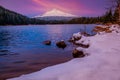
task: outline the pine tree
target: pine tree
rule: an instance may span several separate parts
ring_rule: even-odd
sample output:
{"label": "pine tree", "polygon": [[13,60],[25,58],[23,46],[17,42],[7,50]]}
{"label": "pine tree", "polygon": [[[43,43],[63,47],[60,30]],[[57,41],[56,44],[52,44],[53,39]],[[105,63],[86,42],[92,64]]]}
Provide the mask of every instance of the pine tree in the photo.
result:
{"label": "pine tree", "polygon": [[118,23],[120,24],[120,0],[111,0],[112,4],[112,8],[114,9],[114,17],[115,19],[114,20]]}
{"label": "pine tree", "polygon": [[118,16],[119,14],[117,22],[120,24],[120,0],[116,0],[117,5],[116,8],[118,11]]}
{"label": "pine tree", "polygon": [[117,22],[119,17],[119,13],[118,9],[115,9],[113,16],[114,23],[115,22]]}
{"label": "pine tree", "polygon": [[106,13],[103,17],[103,22],[106,23],[112,23],[113,22],[113,18],[112,11],[110,8],[110,10],[106,12]]}

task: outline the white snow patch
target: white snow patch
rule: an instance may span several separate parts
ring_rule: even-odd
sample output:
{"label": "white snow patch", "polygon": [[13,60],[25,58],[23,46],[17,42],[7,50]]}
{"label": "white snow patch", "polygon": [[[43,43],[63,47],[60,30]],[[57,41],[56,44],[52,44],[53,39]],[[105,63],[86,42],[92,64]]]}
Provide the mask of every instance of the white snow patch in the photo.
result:
{"label": "white snow patch", "polygon": [[82,37],[81,33],[79,31],[78,33],[74,33],[73,36],[74,38],[78,38]]}

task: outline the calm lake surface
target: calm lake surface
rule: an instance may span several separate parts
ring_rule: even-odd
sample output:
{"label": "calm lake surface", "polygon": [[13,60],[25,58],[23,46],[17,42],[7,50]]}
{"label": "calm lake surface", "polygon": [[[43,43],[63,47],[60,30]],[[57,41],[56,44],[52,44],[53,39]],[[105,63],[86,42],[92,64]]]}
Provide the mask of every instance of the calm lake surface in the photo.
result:
{"label": "calm lake surface", "polygon": [[[36,25],[18,26],[0,26],[0,80],[4,80],[7,78],[9,78],[19,76],[22,74],[24,74],[39,70],[48,66],[54,65],[60,63],[68,61],[71,59],[72,59],[72,50],[77,46],[75,46],[68,42],[68,40],[72,35],[74,33],[86,30],[89,34],[94,34],[92,31],[95,26],[95,24],[85,25],[73,24],[75,25]],[[64,49],[57,48],[55,43],[61,40],[65,40],[68,46]],[[42,42],[46,40],[51,40],[52,42],[51,46],[44,45]]]}

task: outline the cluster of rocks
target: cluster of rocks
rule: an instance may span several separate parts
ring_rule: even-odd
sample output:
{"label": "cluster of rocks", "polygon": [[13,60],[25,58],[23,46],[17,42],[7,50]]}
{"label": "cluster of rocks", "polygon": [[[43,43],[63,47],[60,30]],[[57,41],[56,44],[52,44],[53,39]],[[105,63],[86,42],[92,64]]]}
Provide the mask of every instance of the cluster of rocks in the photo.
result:
{"label": "cluster of rocks", "polygon": [[[86,52],[85,50],[90,47],[90,41],[88,36],[89,36],[91,35],[84,33],[79,33],[81,32],[73,34],[73,36],[74,37],[70,38],[69,42],[72,42],[73,44],[78,45],[78,48],[74,49],[72,53],[74,58],[81,57],[83,57],[88,54]],[[116,33],[120,33],[120,29],[119,25],[114,25],[110,26],[112,25],[108,26],[98,25],[92,30],[95,32],[99,34],[108,33],[115,32]]]}
{"label": "cluster of rocks", "polygon": [[[74,45],[77,45],[78,47],[81,47],[78,49],[77,48],[73,50],[72,54],[74,58],[83,57],[86,55],[85,50],[86,48],[89,48],[90,45],[90,40],[88,39],[88,36],[91,36],[85,33],[80,33],[80,32],[73,34],[73,36],[70,38],[69,42],[72,42]],[[81,48],[81,49],[80,49]]]}
{"label": "cluster of rocks", "polygon": [[[64,40],[63,40],[56,42],[56,46],[59,48],[63,48],[64,49],[67,45]],[[49,40],[47,40],[43,42],[45,45],[51,45],[51,41]]]}
{"label": "cluster of rocks", "polygon": [[77,33],[73,34],[73,35],[68,41],[74,44],[75,45],[77,45],[84,48],[88,48],[90,45],[89,44],[89,40],[85,39],[89,36],[88,35],[84,36],[86,35],[83,35],[83,33],[79,33],[81,32]]}
{"label": "cluster of rocks", "polygon": [[[72,53],[73,57],[75,58],[82,57],[86,56],[86,54],[85,50],[90,47],[90,43],[89,36],[91,36],[91,35],[85,32],[77,32],[79,33],[74,33],[72,37],[67,41],[74,44],[72,45],[76,45],[79,47],[75,49],[74,49]],[[119,30],[120,27],[118,25],[108,26],[99,25],[95,27],[93,31],[97,33],[102,34],[103,32],[108,33],[114,32],[119,33],[120,33],[120,28]],[[57,42],[56,45],[57,47],[62,48],[64,49],[67,45],[66,44],[62,39],[61,41]],[[51,41],[46,41],[44,42],[46,45],[50,45],[51,43]],[[81,48],[83,49],[80,49]]]}
{"label": "cluster of rocks", "polygon": [[[84,48],[89,48],[90,44],[89,42],[90,42],[88,38],[87,40],[87,36],[90,36],[88,34],[84,33],[84,34],[79,32],[74,34],[73,35],[68,41],[74,44],[74,45],[78,45],[76,46],[80,47],[84,49],[74,49],[72,53],[72,54],[74,58],[83,57],[85,56]],[[63,40],[56,42],[56,46],[59,48],[63,48],[64,49],[67,45],[64,40]],[[42,42],[46,45],[51,45],[51,41],[49,40]]]}

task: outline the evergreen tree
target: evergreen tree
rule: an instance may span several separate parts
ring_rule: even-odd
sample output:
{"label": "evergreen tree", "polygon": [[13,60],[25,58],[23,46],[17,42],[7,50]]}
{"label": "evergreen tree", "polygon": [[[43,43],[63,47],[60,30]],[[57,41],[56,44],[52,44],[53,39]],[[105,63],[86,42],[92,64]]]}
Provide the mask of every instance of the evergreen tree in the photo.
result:
{"label": "evergreen tree", "polygon": [[106,12],[106,13],[103,17],[103,22],[106,23],[112,23],[113,22],[113,18],[112,11],[110,8],[110,10]]}
{"label": "evergreen tree", "polygon": [[119,17],[119,13],[118,9],[115,9],[113,16],[114,23],[115,22],[117,22]]}
{"label": "evergreen tree", "polygon": [[120,0],[111,0],[112,5],[110,6],[113,8],[114,12],[114,17],[113,15],[114,19],[114,23],[115,22],[120,24]]}

